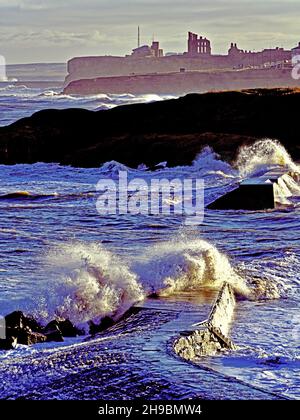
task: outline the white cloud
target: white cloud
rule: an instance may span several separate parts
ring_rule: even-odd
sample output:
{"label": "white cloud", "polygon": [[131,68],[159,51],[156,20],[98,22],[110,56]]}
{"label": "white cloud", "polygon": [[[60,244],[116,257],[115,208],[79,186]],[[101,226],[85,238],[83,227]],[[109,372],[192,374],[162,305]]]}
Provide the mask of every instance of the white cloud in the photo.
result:
{"label": "white cloud", "polygon": [[124,54],[129,52],[136,43],[136,28],[140,24],[143,42],[150,42],[153,32],[160,41],[164,50],[181,51],[186,50],[186,32],[191,30],[207,36],[211,39],[214,52],[223,53],[227,51],[229,42],[236,41],[245,49],[260,49],[265,47],[281,45],[288,48],[296,45],[300,38],[299,22],[300,0],[240,0],[190,0],[186,2],[182,0],[42,0],[0,0],[0,54],[5,53],[9,60],[19,61],[26,49],[26,59],[43,60],[53,54],[53,60],[64,60],[75,54]]}

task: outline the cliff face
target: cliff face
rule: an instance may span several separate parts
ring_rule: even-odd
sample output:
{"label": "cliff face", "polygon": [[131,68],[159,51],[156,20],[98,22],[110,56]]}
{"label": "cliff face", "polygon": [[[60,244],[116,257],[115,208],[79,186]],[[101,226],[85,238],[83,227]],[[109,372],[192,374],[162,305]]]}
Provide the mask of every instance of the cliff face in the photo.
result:
{"label": "cliff face", "polygon": [[66,86],[73,81],[84,79],[91,79],[103,77],[110,77],[155,74],[178,73],[182,67],[188,72],[194,71],[199,72],[210,72],[218,70],[231,70],[234,68],[261,67],[263,64],[273,62],[283,62],[292,58],[291,51],[271,50],[263,50],[265,51],[254,53],[241,53],[226,55],[201,55],[197,56],[177,55],[158,57],[144,57],[128,56],[124,57],[110,56],[75,57],[68,61],[67,67],[68,71],[64,86]]}
{"label": "cliff face", "polygon": [[201,93],[211,91],[262,88],[289,87],[300,87],[300,80],[293,80],[290,69],[247,69],[249,70],[229,71],[199,72],[189,72],[161,74],[148,74],[131,76],[113,77],[100,77],[92,79],[85,79],[72,81],[64,88],[64,93],[69,94],[96,94],[100,93],[115,94],[129,93],[132,94],[159,94],[182,95],[190,93]]}
{"label": "cliff face", "polygon": [[214,68],[232,68],[233,65],[227,56],[197,57],[175,56],[167,56],[159,58],[152,57],[140,58],[136,58],[131,56],[125,57],[104,56],[84,57],[76,57],[69,60],[67,66],[68,74],[65,80],[65,87],[74,80],[85,79],[89,79],[101,77],[126,76],[136,74],[166,73],[173,72],[179,72],[180,68],[185,68],[190,71],[208,70]]}
{"label": "cliff face", "polygon": [[300,159],[299,133],[297,129],[298,113],[300,106],[300,90],[278,90],[260,90],[237,92],[226,92],[188,95],[180,99],[147,104],[142,104],[119,107],[111,110],[94,112],[80,109],[56,110],[45,110],[23,119],[9,126],[0,128],[0,163],[10,164],[19,163],[31,163],[39,161],[95,167],[107,161],[116,160],[133,167],[143,162],[148,165],[153,165],[161,161],[168,161],[169,166],[190,164],[204,146],[209,145],[225,159],[233,161],[240,146],[245,143],[249,144],[262,137],[276,138],[282,142],[295,159]]}

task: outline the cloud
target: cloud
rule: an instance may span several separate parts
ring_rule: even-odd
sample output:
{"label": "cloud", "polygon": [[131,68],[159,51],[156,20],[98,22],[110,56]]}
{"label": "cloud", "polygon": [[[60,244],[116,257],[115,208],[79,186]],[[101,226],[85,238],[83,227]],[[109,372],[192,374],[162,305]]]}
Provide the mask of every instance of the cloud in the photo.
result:
{"label": "cloud", "polygon": [[45,29],[41,31],[24,31],[20,32],[12,31],[5,32],[1,31],[0,36],[2,43],[9,44],[13,44],[17,43],[21,46],[27,44],[32,45],[37,44],[41,46],[43,45],[45,46],[58,45],[61,47],[65,46],[69,46],[73,44],[92,44],[96,43],[103,42],[107,39],[105,35],[96,30],[89,32],[70,32],[58,30],[51,30]]}
{"label": "cloud", "polygon": [[300,8],[299,0],[239,0],[190,0],[186,2],[181,0],[29,0],[0,0],[0,55],[4,51],[10,60],[20,60],[25,49],[27,58],[43,60],[47,52],[47,60],[52,53],[54,61],[64,60],[73,54],[127,54],[136,44],[137,25],[141,25],[142,42],[149,43],[154,32],[165,50],[186,51],[186,32],[191,30],[207,36],[211,39],[214,53],[223,53],[227,51],[229,42],[236,41],[245,49],[260,49],[265,47],[281,45],[287,48],[292,47],[300,38],[299,24]]}

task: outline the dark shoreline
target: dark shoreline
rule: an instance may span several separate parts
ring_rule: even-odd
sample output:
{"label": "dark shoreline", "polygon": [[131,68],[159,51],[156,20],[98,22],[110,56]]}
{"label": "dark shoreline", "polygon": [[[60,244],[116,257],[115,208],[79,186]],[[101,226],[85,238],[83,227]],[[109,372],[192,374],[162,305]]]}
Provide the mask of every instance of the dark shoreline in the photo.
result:
{"label": "dark shoreline", "polygon": [[193,94],[177,99],[151,103],[122,106],[109,110],[101,111],[90,111],[83,109],[71,109],[61,110],[49,109],[37,112],[30,117],[21,119],[11,125],[0,128],[0,164],[8,164],[45,162],[56,162],[61,164],[82,167],[97,167],[107,161],[115,160],[132,167],[137,167],[141,162],[151,167],[161,161],[167,161],[169,166],[189,165],[207,144],[221,155],[222,160],[233,162],[241,145],[250,144],[261,138],[271,138],[279,140],[296,161],[300,159],[300,146],[298,142],[297,122],[300,105],[300,89],[256,89],[254,90]]}

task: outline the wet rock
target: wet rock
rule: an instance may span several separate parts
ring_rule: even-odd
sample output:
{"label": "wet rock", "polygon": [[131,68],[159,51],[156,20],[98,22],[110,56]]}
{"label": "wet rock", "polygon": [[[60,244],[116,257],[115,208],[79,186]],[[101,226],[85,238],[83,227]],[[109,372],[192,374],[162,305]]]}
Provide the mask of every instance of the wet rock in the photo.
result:
{"label": "wet rock", "polygon": [[81,331],[73,325],[71,321],[67,319],[65,320],[61,320],[57,321],[58,325],[59,328],[64,338],[65,337],[76,337],[77,335],[81,335]]}
{"label": "wet rock", "polygon": [[41,325],[39,324],[37,320],[36,320],[31,316],[26,316],[24,320],[25,326],[29,327],[31,330],[32,331],[41,333],[43,329]]}
{"label": "wet rock", "polygon": [[15,348],[17,344],[17,338],[15,337],[11,337],[4,339],[0,339],[0,350],[10,350],[15,349]]}
{"label": "wet rock", "polygon": [[187,360],[192,360],[198,357],[207,356],[211,356],[215,355],[222,350],[222,346],[216,336],[207,329],[202,330],[197,330],[190,335],[186,337],[182,337],[175,342],[174,347],[175,352],[181,357]]}
{"label": "wet rock", "polygon": [[25,317],[22,311],[15,311],[5,316],[6,327],[8,328],[15,329],[22,329],[24,326],[25,328]]}
{"label": "wet rock", "polygon": [[[44,110],[8,126],[0,128],[0,158],[2,164],[31,163],[42,161],[52,161],[82,167],[94,167],[110,160],[112,156],[117,160],[131,167],[136,167],[143,161],[148,167],[160,161],[168,160],[168,166],[190,165],[205,145],[210,145],[221,158],[231,162],[235,160],[240,146],[253,143],[257,138],[267,137],[276,138],[285,146],[296,160],[300,160],[300,151],[297,130],[287,129],[294,126],[295,116],[294,110],[300,108],[300,91],[291,89],[255,89],[242,92],[213,92],[202,94],[191,94],[176,100],[154,103],[149,106],[145,104],[96,112],[78,109],[54,110]],[[99,141],[99,129],[103,134],[103,141]],[[180,118],[173,117],[180,114]]]}
{"label": "wet rock", "polygon": [[111,317],[107,316],[103,318],[102,319],[100,323],[101,324],[96,324],[92,321],[89,322],[89,333],[92,335],[103,331],[109,328],[114,325],[115,322],[114,321]]}
{"label": "wet rock", "polygon": [[40,333],[41,328],[37,321],[30,317],[26,317],[23,312],[19,311],[15,311],[5,316],[6,328],[6,338],[2,344],[3,347],[7,347],[9,349],[15,347],[16,343],[25,345],[29,345],[44,342],[46,341],[46,336]]}
{"label": "wet rock", "polygon": [[80,329],[73,325],[71,321],[67,319],[68,320],[54,320],[48,323],[43,332],[48,333],[58,331],[60,332],[62,337],[76,337],[80,335],[84,335],[85,333],[84,331]]}
{"label": "wet rock", "polygon": [[21,330],[26,327],[27,327],[32,331],[37,332],[41,332],[42,328],[40,324],[31,316],[25,316],[23,312],[21,311],[15,311],[5,316],[6,327],[10,329],[16,329]]}
{"label": "wet rock", "polygon": [[18,344],[29,345],[31,345],[45,342],[47,339],[46,335],[39,333],[33,332],[28,328],[27,327],[19,331],[18,330],[17,340]]}
{"label": "wet rock", "polygon": [[54,331],[58,329],[59,329],[58,322],[59,321],[54,320],[50,322],[49,322],[43,330],[43,331],[45,334],[49,332]]}
{"label": "wet rock", "polygon": [[59,327],[58,322],[54,320],[55,321],[51,321],[44,329],[43,332],[46,337],[46,341],[49,342],[53,342],[51,341],[58,342],[62,342],[64,341],[62,333]]}

